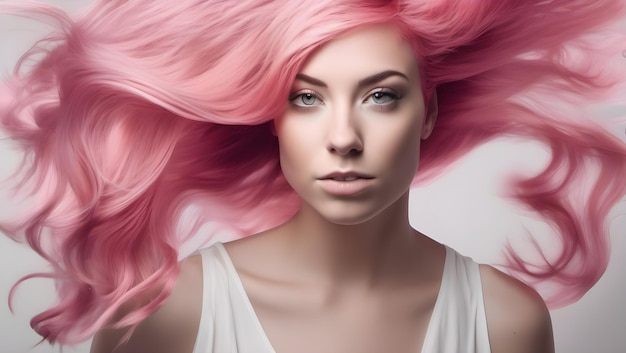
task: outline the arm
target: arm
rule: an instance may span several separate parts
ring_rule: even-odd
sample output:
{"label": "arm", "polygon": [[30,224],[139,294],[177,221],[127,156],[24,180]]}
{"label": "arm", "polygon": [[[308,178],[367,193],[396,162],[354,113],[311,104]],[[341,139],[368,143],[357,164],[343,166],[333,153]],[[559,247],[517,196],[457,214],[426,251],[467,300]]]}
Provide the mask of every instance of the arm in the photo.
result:
{"label": "arm", "polygon": [[490,341],[492,353],[554,353],[554,346],[551,321],[549,312],[543,300],[535,291],[519,281],[489,266],[482,265],[480,270],[483,286],[483,293]]}
{"label": "arm", "polygon": [[118,346],[127,329],[106,329],[101,331],[94,337],[90,353],[169,353],[174,352],[189,353],[193,351],[198,329],[202,306],[202,266],[200,256],[194,256],[184,261],[174,288],[170,296],[163,306],[139,324],[128,341]]}

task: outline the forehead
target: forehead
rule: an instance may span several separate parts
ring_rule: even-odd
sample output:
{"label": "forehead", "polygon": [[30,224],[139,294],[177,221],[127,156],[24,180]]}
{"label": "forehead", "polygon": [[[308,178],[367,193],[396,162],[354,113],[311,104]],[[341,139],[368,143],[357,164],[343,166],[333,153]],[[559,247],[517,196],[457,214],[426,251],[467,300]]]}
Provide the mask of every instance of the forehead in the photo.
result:
{"label": "forehead", "polygon": [[325,44],[312,54],[301,69],[300,73],[319,78],[365,77],[375,73],[387,70],[395,70],[403,72],[409,76],[419,77],[418,64],[410,45],[407,41],[403,39],[399,31],[391,25],[378,25],[357,29],[347,33]]}

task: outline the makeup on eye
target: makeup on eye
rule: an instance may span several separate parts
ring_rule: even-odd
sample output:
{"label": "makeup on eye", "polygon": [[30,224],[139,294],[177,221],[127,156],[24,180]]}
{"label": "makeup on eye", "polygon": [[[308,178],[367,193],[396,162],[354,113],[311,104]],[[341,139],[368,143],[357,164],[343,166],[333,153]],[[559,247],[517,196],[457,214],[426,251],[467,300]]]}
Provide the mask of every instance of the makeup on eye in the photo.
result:
{"label": "makeup on eye", "polygon": [[[354,79],[354,87],[344,89],[354,90],[356,96],[361,94],[356,92],[368,92],[363,94],[361,103],[376,106],[375,108],[384,110],[395,107],[395,103],[400,100],[409,89],[407,86],[411,84],[411,80],[408,75],[400,71],[392,70],[384,70],[365,77]],[[319,91],[326,92],[337,83],[330,82],[330,84],[319,78],[308,75],[304,73],[299,73],[295,75],[293,92],[289,96],[289,102],[293,107],[308,109],[314,106],[321,105],[328,99]],[[339,78],[339,82],[345,83],[346,79]],[[346,80],[350,83],[350,78]],[[336,77],[333,81],[337,81]]]}
{"label": "makeup on eye", "polygon": [[399,100],[402,98],[400,95],[393,91],[385,89],[380,89],[370,94],[365,101],[366,102],[371,100],[374,104],[379,105],[385,105]]}
{"label": "makeup on eye", "polygon": [[322,101],[315,92],[308,90],[302,90],[294,93],[289,96],[289,102],[295,106],[304,107],[313,106],[317,102],[322,102]]}
{"label": "makeup on eye", "polygon": [[[374,90],[367,94],[361,103],[379,106],[388,106],[393,104],[402,99],[402,95],[398,94],[395,89],[385,88],[375,88]],[[290,95],[289,100],[290,104],[299,107],[305,108],[323,104],[324,102],[317,93],[311,90],[300,90]]]}

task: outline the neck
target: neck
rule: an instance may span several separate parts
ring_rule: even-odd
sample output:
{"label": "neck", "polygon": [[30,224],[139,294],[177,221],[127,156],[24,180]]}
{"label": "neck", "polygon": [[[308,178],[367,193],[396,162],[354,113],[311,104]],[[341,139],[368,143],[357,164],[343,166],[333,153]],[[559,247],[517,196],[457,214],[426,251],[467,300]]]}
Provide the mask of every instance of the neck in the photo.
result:
{"label": "neck", "polygon": [[381,278],[385,278],[388,273],[396,273],[400,267],[406,267],[408,261],[415,257],[415,249],[423,239],[409,224],[408,215],[408,192],[402,198],[379,214],[364,222],[352,225],[343,225],[330,222],[305,203],[298,214],[283,227],[284,245],[291,255],[290,265],[296,266],[316,280],[347,286],[353,285],[364,286],[374,285]]}

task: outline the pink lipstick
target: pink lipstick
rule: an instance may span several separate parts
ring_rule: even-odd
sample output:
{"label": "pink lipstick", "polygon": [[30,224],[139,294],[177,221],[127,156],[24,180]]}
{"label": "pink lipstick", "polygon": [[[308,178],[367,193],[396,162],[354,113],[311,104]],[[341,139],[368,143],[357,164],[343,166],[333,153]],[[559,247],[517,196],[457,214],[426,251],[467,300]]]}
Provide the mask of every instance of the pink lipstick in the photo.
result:
{"label": "pink lipstick", "polygon": [[362,192],[372,185],[374,181],[374,177],[366,174],[354,172],[334,172],[317,179],[318,183],[323,190],[331,195],[344,197],[355,196]]}

